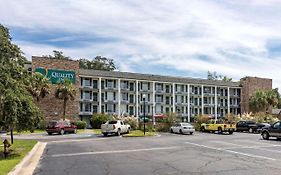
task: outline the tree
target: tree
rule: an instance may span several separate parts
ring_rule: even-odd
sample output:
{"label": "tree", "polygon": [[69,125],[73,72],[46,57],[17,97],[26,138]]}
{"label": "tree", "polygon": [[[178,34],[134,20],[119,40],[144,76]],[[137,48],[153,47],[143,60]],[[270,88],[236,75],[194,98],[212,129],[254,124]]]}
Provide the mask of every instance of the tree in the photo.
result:
{"label": "tree", "polygon": [[53,59],[67,60],[71,60],[70,57],[64,55],[62,51],[53,50],[53,54],[55,55],[50,55],[46,57]]}
{"label": "tree", "polygon": [[79,64],[80,68],[85,69],[104,70],[105,71],[112,71],[116,69],[115,63],[114,63],[113,59],[106,58],[106,57],[97,56],[91,61],[87,59],[81,59],[79,60]]}
{"label": "tree", "polygon": [[255,112],[269,112],[268,110],[278,105],[278,100],[279,102],[278,95],[278,90],[274,89],[272,90],[268,90],[264,91],[260,90],[256,91],[251,97],[250,100],[250,108]]}
{"label": "tree", "polygon": [[75,99],[76,91],[71,81],[67,79],[65,79],[65,80],[58,83],[55,93],[55,97],[59,99],[63,100],[63,120],[65,120],[65,116],[67,103],[69,100],[73,100]]}
{"label": "tree", "polygon": [[28,90],[35,99],[36,97],[37,102],[39,102],[41,97],[42,98],[43,98],[50,93],[50,83],[49,79],[45,77],[45,76],[38,72],[36,72],[29,78],[27,84],[28,82],[27,88]]}
{"label": "tree", "polygon": [[31,75],[26,72],[22,65],[27,61],[22,55],[22,53],[18,46],[17,46],[11,42],[11,38],[9,32],[9,30],[0,24],[0,88],[0,130],[11,130],[11,139],[13,144],[13,130],[14,128],[22,130],[25,130],[36,127],[41,117],[38,107],[36,107],[32,100],[31,96],[28,92],[25,85],[26,79]]}
{"label": "tree", "polygon": [[227,82],[231,82],[232,80],[232,78],[222,75],[218,75],[216,71],[212,72],[208,71],[207,74],[207,79],[210,80],[219,80]]}

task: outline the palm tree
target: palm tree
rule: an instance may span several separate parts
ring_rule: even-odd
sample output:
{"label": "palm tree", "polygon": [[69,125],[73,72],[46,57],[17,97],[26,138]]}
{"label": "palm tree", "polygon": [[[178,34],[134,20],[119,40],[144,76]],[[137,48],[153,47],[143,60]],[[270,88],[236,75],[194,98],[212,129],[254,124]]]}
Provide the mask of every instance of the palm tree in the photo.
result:
{"label": "palm tree", "polygon": [[251,96],[250,101],[250,107],[253,111],[257,112],[261,111],[265,111],[266,110],[268,105],[267,96],[265,92],[263,91],[257,90],[259,91],[257,91]]}
{"label": "palm tree", "polygon": [[59,82],[55,92],[55,97],[59,99],[63,100],[63,120],[65,120],[65,116],[66,110],[67,101],[72,100],[74,100],[75,99],[76,91],[71,81],[67,79],[66,79],[63,81]]}
{"label": "palm tree", "polygon": [[45,76],[38,72],[35,72],[29,79],[28,85],[27,88],[28,90],[35,99],[36,97],[36,101],[39,102],[41,97],[42,98],[43,98],[50,93],[50,83],[49,79],[45,77]]}
{"label": "palm tree", "polygon": [[278,91],[274,90],[268,90],[270,91],[266,91],[266,96],[268,104],[267,108],[267,112],[271,107],[274,107],[278,104],[279,100],[278,95]]}

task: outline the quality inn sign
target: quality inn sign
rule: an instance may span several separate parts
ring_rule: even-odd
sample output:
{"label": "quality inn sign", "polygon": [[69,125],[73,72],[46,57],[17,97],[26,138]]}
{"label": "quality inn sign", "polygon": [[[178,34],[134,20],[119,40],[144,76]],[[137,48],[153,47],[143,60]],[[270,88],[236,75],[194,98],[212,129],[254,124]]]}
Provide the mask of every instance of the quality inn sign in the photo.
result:
{"label": "quality inn sign", "polygon": [[73,71],[58,70],[50,69],[37,68],[36,67],[35,72],[38,72],[45,76],[50,80],[52,84],[55,84],[66,79],[70,80],[74,85],[75,83],[75,72]]}

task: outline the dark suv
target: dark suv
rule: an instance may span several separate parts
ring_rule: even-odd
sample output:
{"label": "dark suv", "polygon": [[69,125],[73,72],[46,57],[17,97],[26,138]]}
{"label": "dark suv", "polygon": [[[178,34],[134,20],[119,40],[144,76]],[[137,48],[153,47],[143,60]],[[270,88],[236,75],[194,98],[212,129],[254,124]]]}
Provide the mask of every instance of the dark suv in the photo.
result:
{"label": "dark suv", "polygon": [[50,135],[54,133],[58,133],[62,135],[65,133],[75,133],[76,135],[77,131],[77,126],[72,124],[68,121],[58,121],[52,120],[51,122],[50,120],[46,129],[47,133]]}
{"label": "dark suv", "polygon": [[261,135],[263,139],[268,140],[270,136],[271,137],[274,137],[281,138],[281,121],[279,121],[275,123],[268,127],[264,127],[261,132]]}

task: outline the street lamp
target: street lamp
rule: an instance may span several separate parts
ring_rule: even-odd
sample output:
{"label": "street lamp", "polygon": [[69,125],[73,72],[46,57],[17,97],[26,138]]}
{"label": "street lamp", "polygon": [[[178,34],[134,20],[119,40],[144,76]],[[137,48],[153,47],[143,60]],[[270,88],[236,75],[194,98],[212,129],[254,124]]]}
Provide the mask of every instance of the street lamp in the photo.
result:
{"label": "street lamp", "polygon": [[145,102],[146,96],[147,95],[143,94],[143,118],[144,132],[144,136],[145,134]]}

